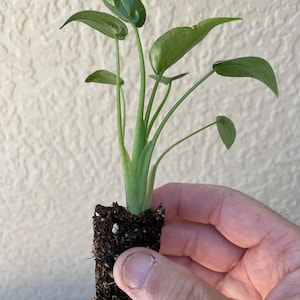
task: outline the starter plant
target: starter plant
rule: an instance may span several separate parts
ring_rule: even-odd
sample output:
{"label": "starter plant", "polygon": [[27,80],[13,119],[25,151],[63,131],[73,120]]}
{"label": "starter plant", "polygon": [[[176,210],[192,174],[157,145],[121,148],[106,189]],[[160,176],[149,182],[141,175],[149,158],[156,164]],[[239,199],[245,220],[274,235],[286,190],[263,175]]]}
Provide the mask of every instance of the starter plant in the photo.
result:
{"label": "starter plant", "polygon": [[[119,254],[129,248],[136,246],[144,246],[159,251],[160,232],[164,221],[164,207],[150,208],[153,189],[157,169],[162,159],[175,147],[188,139],[210,127],[215,126],[222,141],[228,150],[235,141],[236,131],[234,124],[228,117],[221,115],[217,116],[215,120],[176,141],[158,155],[156,161],[152,162],[153,153],[163,130],[169,120],[179,108],[202,83],[215,74],[232,77],[251,77],[260,81],[278,95],[278,91],[275,76],[271,66],[267,61],[259,57],[250,56],[216,61],[209,70],[190,84],[178,99],[171,99],[171,90],[176,81],[184,77],[188,73],[182,73],[171,77],[165,76],[165,72],[202,41],[212,29],[225,23],[241,20],[241,18],[226,17],[205,19],[193,26],[176,27],[169,30],[154,41],[147,55],[153,71],[150,75],[154,83],[146,86],[146,70],[145,63],[146,56],[144,52],[139,29],[145,25],[146,17],[146,10],[141,0],[101,0],[112,14],[99,11],[85,10],[76,13],[66,20],[62,27],[74,21],[79,21],[91,27],[112,40],[115,46],[115,70],[111,71],[102,69],[95,71],[88,76],[85,82],[115,85],[115,102],[117,113],[117,130],[120,158],[123,174],[126,199],[126,209],[115,202],[112,207],[96,206],[93,219],[94,229],[94,242],[93,249],[95,260],[96,299],[129,299],[115,284],[112,273],[114,263]],[[123,68],[121,62],[120,43],[125,40],[128,33],[128,27],[133,31],[136,43],[136,56],[139,63],[139,77],[137,81],[136,125],[134,135],[131,141],[126,140],[126,107],[128,99],[126,98],[125,81],[121,75]],[[165,95],[160,100],[158,90],[163,85],[165,89]],[[169,110],[163,114],[166,102],[172,101]],[[131,144],[132,152],[128,152],[128,144]],[[147,98],[146,88],[151,90]],[[124,68],[129,67],[126,63],[125,58]]]}

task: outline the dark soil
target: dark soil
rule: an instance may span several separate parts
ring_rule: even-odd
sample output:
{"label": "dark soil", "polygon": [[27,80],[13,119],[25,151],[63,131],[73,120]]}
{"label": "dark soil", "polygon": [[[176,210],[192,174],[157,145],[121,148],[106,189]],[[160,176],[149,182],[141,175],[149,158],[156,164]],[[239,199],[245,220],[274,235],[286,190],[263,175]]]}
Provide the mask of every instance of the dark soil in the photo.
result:
{"label": "dark soil", "polygon": [[153,209],[149,209],[138,215],[133,215],[123,207],[114,202],[112,207],[107,207],[100,205],[96,206],[93,219],[94,233],[94,240],[93,249],[95,260],[96,296],[93,300],[117,300],[130,299],[125,293],[118,288],[114,281],[113,274],[113,267],[116,260],[121,253],[130,248],[140,246],[150,248],[159,252],[161,230],[164,223],[164,210],[162,206]]}

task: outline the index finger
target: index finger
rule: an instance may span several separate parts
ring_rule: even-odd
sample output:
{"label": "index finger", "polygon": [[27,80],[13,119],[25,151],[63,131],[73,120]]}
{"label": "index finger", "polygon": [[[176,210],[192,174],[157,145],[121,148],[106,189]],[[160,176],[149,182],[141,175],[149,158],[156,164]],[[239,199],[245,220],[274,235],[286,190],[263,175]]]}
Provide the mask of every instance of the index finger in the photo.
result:
{"label": "index finger", "polygon": [[162,203],[165,209],[165,223],[174,221],[179,218],[188,221],[214,225],[217,230],[231,242],[243,248],[249,248],[259,244],[271,231],[276,232],[276,227],[282,230],[284,225],[293,226],[293,225],[266,206],[252,198],[238,191],[225,187],[212,185],[190,184],[175,183],[168,184],[158,189],[154,192],[153,201],[154,206]]}

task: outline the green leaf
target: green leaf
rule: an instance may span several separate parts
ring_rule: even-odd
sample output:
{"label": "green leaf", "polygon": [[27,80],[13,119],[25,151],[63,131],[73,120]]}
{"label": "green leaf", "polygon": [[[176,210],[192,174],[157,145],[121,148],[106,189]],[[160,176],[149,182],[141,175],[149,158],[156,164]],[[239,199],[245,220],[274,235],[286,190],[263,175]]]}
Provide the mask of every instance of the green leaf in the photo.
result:
{"label": "green leaf", "polygon": [[251,77],[261,81],[272,90],[274,94],[278,96],[278,89],[275,75],[273,70],[269,63],[265,60],[259,57],[242,57],[240,58],[232,59],[230,60],[220,61],[213,64],[213,68],[219,75],[233,77]]}
{"label": "green leaf", "polygon": [[153,45],[150,50],[149,57],[150,55],[150,61],[153,69],[156,74],[161,74],[167,69],[181,58],[191,49],[201,41],[202,41],[207,34],[215,27],[223,23],[238,20],[241,18],[210,18],[212,19],[207,19],[192,27],[180,27],[174,28],[168,31],[155,41]]}
{"label": "green leaf", "polygon": [[78,21],[84,23],[89,26],[93,28],[107,36],[113,38],[117,38],[120,40],[124,40],[128,33],[127,27],[122,21],[115,17],[111,15],[102,12],[96,11],[87,10],[85,11],[81,11],[74,14],[69,18],[67,20],[61,27],[62,28],[67,24],[73,21]]}
{"label": "green leaf", "polygon": [[141,27],[144,25],[146,17],[146,11],[144,6],[140,0],[103,0],[103,3],[116,15],[124,21],[131,23],[132,23],[137,27]]}
{"label": "green leaf", "polygon": [[[106,70],[97,70],[91,74],[86,78],[85,82],[91,82],[107,84],[116,85],[117,83],[117,75],[113,73]],[[120,84],[123,85],[124,85],[124,81],[121,77],[120,79]]]}
{"label": "green leaf", "polygon": [[[172,77],[170,77],[163,76],[160,78],[160,82],[166,85],[170,84],[173,81],[181,78],[187,75],[189,73],[183,73],[176,76]],[[150,75],[151,78],[157,80],[160,76],[158,75]]]}
{"label": "green leaf", "polygon": [[216,119],[218,132],[221,138],[221,139],[228,150],[231,146],[232,146],[235,140],[236,134],[236,130],[233,122],[228,118],[224,116],[218,116]]}

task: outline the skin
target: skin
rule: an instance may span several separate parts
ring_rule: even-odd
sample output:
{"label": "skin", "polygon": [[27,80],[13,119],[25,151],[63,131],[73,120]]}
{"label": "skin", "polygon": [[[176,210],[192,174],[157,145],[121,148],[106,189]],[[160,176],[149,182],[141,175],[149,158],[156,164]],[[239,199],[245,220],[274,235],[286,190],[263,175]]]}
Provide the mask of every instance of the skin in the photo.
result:
{"label": "skin", "polygon": [[168,299],[203,299],[208,300],[217,299],[278,300],[287,299],[292,300],[300,299],[300,227],[295,225],[251,197],[229,188],[211,185],[185,184],[174,183],[163,186],[154,192],[153,206],[158,206],[161,202],[165,208],[165,224],[162,231],[160,254],[146,248],[133,248],[123,253],[115,263],[114,276],[116,282],[133,300]]}

